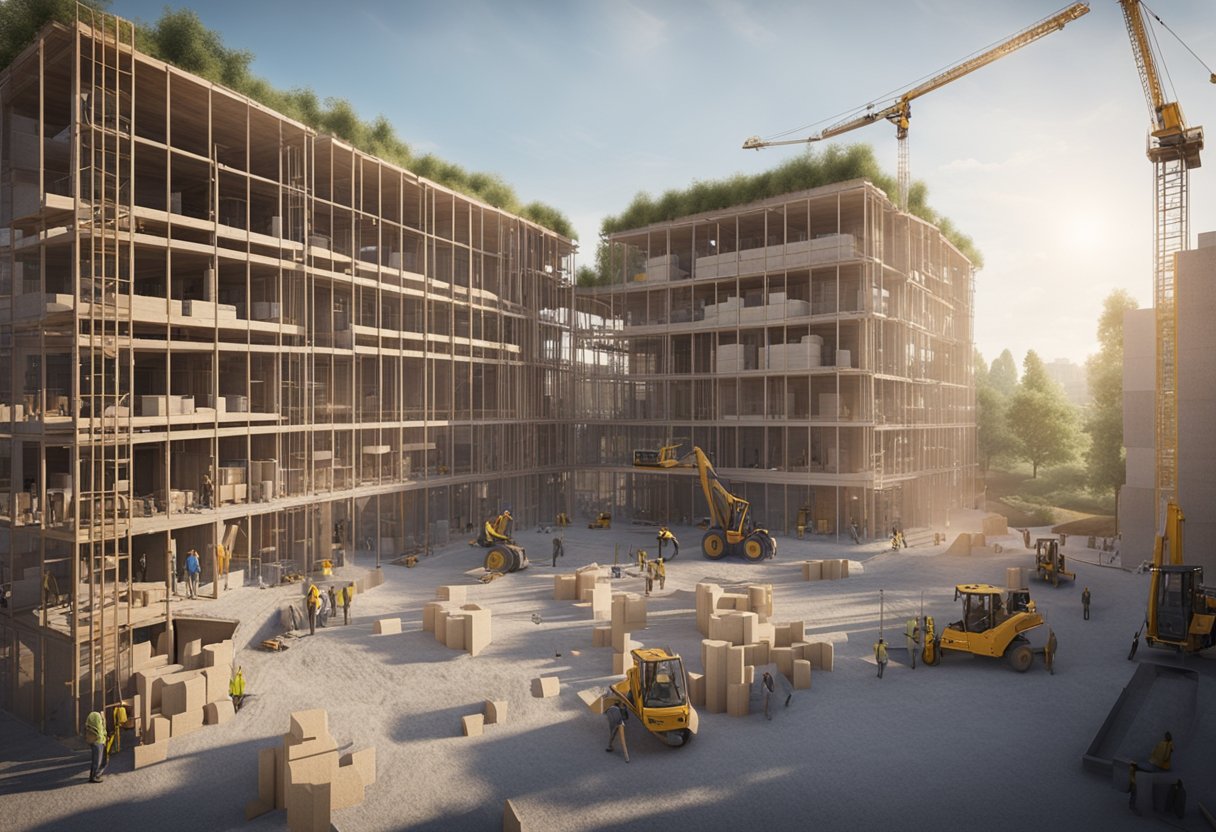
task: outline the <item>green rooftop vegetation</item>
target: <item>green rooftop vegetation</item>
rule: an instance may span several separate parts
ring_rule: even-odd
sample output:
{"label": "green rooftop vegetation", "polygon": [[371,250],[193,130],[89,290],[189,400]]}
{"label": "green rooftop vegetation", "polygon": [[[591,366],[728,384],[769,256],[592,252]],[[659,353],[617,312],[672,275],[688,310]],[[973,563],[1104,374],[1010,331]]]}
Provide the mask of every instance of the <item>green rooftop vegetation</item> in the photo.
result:
{"label": "green rooftop vegetation", "polygon": [[[522,203],[511,186],[496,174],[471,172],[431,154],[415,155],[383,115],[370,122],[361,119],[348,101],[338,98],[321,99],[310,89],[279,90],[249,71],[255,56],[252,52],[227,48],[218,32],[208,29],[193,11],[166,9],[155,24],[135,23],[138,50],[229,88],[318,131],[335,135],[361,150],[395,164],[449,188],[536,223],[571,239],[577,235],[569,219],[556,209],[540,202]],[[48,21],[71,23],[76,19],[77,0],[0,0],[0,70],[8,66]],[[109,4],[95,0],[82,0],[81,5],[103,11]]]}
{"label": "green rooftop vegetation", "polygon": [[[606,235],[642,228],[654,224],[702,213],[743,205],[773,197],[854,179],[867,179],[889,194],[897,193],[897,180],[880,168],[870,145],[857,144],[849,146],[830,145],[817,153],[813,148],[765,172],[750,175],[738,174],[724,179],[699,181],[682,190],[669,190],[657,199],[640,192],[620,215],[605,217],[600,230]],[[978,268],[983,265],[982,256],[971,239],[958,231],[948,219],[937,214],[927,203],[927,185],[917,180],[909,189],[909,212],[937,226],[946,238]],[[607,261],[613,255],[602,244],[597,251],[597,269],[586,267],[579,270],[579,285],[599,285],[610,281],[609,275],[615,273]]]}

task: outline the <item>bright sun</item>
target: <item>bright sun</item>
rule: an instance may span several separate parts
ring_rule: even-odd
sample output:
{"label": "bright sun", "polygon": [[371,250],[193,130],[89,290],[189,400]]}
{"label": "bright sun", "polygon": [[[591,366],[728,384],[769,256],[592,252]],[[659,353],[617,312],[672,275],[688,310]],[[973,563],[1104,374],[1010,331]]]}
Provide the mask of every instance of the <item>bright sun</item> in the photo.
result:
{"label": "bright sun", "polygon": [[1067,248],[1077,253],[1088,254],[1097,250],[1102,241],[1103,228],[1099,219],[1093,215],[1074,218],[1064,226],[1066,235],[1065,242]]}

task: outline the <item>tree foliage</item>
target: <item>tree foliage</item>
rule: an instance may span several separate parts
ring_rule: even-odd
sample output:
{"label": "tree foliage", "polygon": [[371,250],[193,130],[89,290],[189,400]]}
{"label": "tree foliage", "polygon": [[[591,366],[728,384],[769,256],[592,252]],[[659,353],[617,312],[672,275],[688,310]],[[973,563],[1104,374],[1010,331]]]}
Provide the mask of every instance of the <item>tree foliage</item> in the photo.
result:
{"label": "tree foliage", "polygon": [[[227,48],[219,33],[206,27],[195,12],[187,9],[173,10],[167,7],[155,24],[136,24],[136,39],[139,50],[233,90],[324,133],[331,133],[365,152],[392,162],[452,189],[532,221],[568,238],[577,237],[571,222],[558,210],[540,202],[522,203],[513,189],[495,174],[472,173],[432,155],[415,156],[383,115],[370,122],[361,119],[349,101],[335,97],[321,101],[311,89],[280,90],[249,72],[255,56],[252,52]],[[76,18],[76,0],[0,0],[0,69],[5,68],[51,19],[69,23]],[[108,3],[90,0],[85,4],[102,10]]]}
{"label": "tree foliage", "polygon": [[[978,459],[980,470],[986,474],[993,464],[1004,458],[1014,455],[1017,447],[1017,440],[1010,431],[1007,414],[1009,398],[991,383],[989,367],[977,349],[973,354],[973,360],[976,390],[976,411]],[[1003,355],[1008,355],[1007,349]]]}
{"label": "tree foliage", "polygon": [[[605,217],[601,233],[611,234],[699,213],[723,209],[789,193],[853,179],[867,179],[890,194],[898,191],[895,179],[881,169],[870,146],[863,144],[843,146],[832,144],[820,151],[811,148],[767,171],[751,175],[739,174],[720,180],[699,180],[682,190],[669,190],[656,199],[644,192],[639,193],[620,215]],[[937,214],[927,203],[928,190],[923,182],[915,182],[909,190],[909,212],[933,224],[978,268],[983,266],[982,256],[970,238],[957,231],[949,220]]]}
{"label": "tree foliage", "polygon": [[1017,438],[1017,455],[1032,465],[1032,478],[1037,478],[1039,468],[1068,463],[1076,457],[1077,443],[1076,417],[1073,406],[1068,403],[1058,385],[1048,376],[1041,360],[1032,349],[1024,360],[1022,381],[1009,403],[1008,418],[1011,433]]}
{"label": "tree foliage", "polygon": [[992,363],[988,373],[988,383],[999,393],[1006,398],[1010,397],[1016,392],[1018,381],[1018,371],[1016,362],[1009,349],[1005,349]]}
{"label": "tree foliage", "polygon": [[1123,445],[1123,319],[1126,312],[1138,308],[1135,301],[1125,290],[1117,290],[1105,299],[1097,330],[1100,350],[1086,361],[1087,379],[1092,402],[1084,427],[1091,440],[1085,458],[1088,483],[1096,492],[1117,493],[1125,479],[1125,455]]}

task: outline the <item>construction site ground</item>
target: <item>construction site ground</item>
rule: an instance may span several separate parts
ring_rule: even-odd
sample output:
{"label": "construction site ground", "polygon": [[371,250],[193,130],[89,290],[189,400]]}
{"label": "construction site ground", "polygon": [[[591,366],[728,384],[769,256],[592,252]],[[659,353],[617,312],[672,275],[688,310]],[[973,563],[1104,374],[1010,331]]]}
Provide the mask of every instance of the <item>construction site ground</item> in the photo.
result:
{"label": "construction site ground", "polygon": [[[1144,615],[1148,576],[1129,569],[1143,558],[1123,553],[1124,569],[1072,537],[1065,550],[1078,579],[1055,588],[1031,579],[1031,594],[1060,640],[1054,676],[1047,673],[1040,655],[1026,674],[1015,673],[1005,662],[948,654],[938,667],[907,666],[903,622],[923,609],[942,627],[961,615],[952,587],[961,582],[1005,583],[1005,567],[1033,564],[1018,534],[994,539],[1005,551],[953,557],[941,554],[960,528],[957,520],[945,543],[890,552],[887,540],[854,545],[824,538],[780,539],[777,559],[758,564],[701,558],[698,529],[676,528],[683,551],[668,567],[667,586],[649,600],[649,626],[633,639],[680,652],[689,670],[700,672],[700,639],[694,617],[694,585],[706,579],[729,589],[757,581],[774,584],[775,621],[805,620],[808,637],[835,640],[835,670],[821,671],[767,722],[756,707],[748,718],[701,712],[700,733],[684,749],[667,748],[632,719],[627,726],[631,764],[606,751],[605,719],[588,711],[576,694],[611,684],[611,648],[593,648],[591,607],[553,599],[552,534],[517,530],[532,559],[532,568],[483,585],[475,581],[484,551],[455,540],[412,568],[384,565],[385,584],[356,598],[352,625],[332,624],[277,654],[255,649],[262,639],[280,632],[277,609],[301,587],[244,588],[182,606],[192,613],[240,619],[236,653],[254,695],[233,721],[171,740],[168,761],[133,772],[129,749],[113,759],[102,784],[90,784],[85,746],[56,741],[3,714],[0,783],[5,829],[25,830],[158,828],[254,830],[287,828],[281,810],[246,822],[243,808],[257,793],[257,749],[280,742],[292,711],[324,707],[339,746],[376,746],[378,778],[361,805],[333,813],[337,830],[493,830],[502,828],[503,802],[511,798],[529,830],[764,829],[957,829],[979,824],[988,829],[1142,829],[1163,820],[1133,815],[1108,778],[1083,771],[1081,760],[1139,662],[1184,663],[1200,672],[1194,714],[1176,710],[1174,770],[1188,788],[1187,818],[1174,826],[1201,830],[1197,803],[1216,809],[1210,757],[1216,735],[1212,722],[1216,662],[1141,647],[1133,663],[1126,654]],[[422,629],[422,609],[441,584],[468,583],[469,600],[492,610],[492,644],[478,657],[446,648]],[[611,530],[566,529],[561,572],[589,563],[627,563],[630,546],[654,550],[655,527],[616,524]],[[800,561],[832,557],[856,560],[863,569],[842,581],[803,582]],[[461,716],[480,712],[485,699],[507,700],[507,720],[477,737],[461,737]],[[1142,729],[1153,717],[1142,713],[1117,754],[1147,761],[1152,746]],[[880,592],[892,660],[883,679],[877,679],[872,648],[880,633]],[[531,697],[530,679],[558,675],[561,693],[549,700]],[[372,636],[375,618],[400,616],[401,635]],[[1093,592],[1092,619],[1084,622],[1079,594],[1086,585]],[[614,590],[642,592],[641,577],[615,579]],[[375,565],[360,553],[357,567]]]}

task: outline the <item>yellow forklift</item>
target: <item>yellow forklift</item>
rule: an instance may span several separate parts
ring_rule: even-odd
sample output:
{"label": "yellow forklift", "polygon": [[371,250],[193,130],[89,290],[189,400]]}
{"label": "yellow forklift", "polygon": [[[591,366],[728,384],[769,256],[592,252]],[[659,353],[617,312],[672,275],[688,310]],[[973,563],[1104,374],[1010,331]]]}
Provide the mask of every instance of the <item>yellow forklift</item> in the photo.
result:
{"label": "yellow forklift", "polygon": [[644,727],[670,747],[682,747],[698,729],[698,717],[688,698],[687,680],[680,656],[661,648],[639,648],[632,651],[634,664],[626,670],[625,678],[610,687],[611,696],[622,702]]}
{"label": "yellow forklift", "polygon": [[1033,663],[1033,651],[1025,634],[1045,623],[1040,613],[1023,610],[1009,610],[1003,600],[1004,590],[988,584],[961,584],[955,586],[955,600],[963,600],[963,618],[946,626],[934,643],[934,650],[929,650],[929,643],[933,640],[931,619],[926,623],[926,642],[923,657],[926,664],[935,665],[939,663],[944,651],[950,650],[988,657],[1005,657],[1014,670],[1024,673]]}
{"label": "yellow forklift", "polygon": [[1035,565],[1036,573],[1042,580],[1051,582],[1054,586],[1058,586],[1061,579],[1075,580],[1076,574],[1067,570],[1065,566],[1065,557],[1060,550],[1059,538],[1038,538],[1035,542]]}

